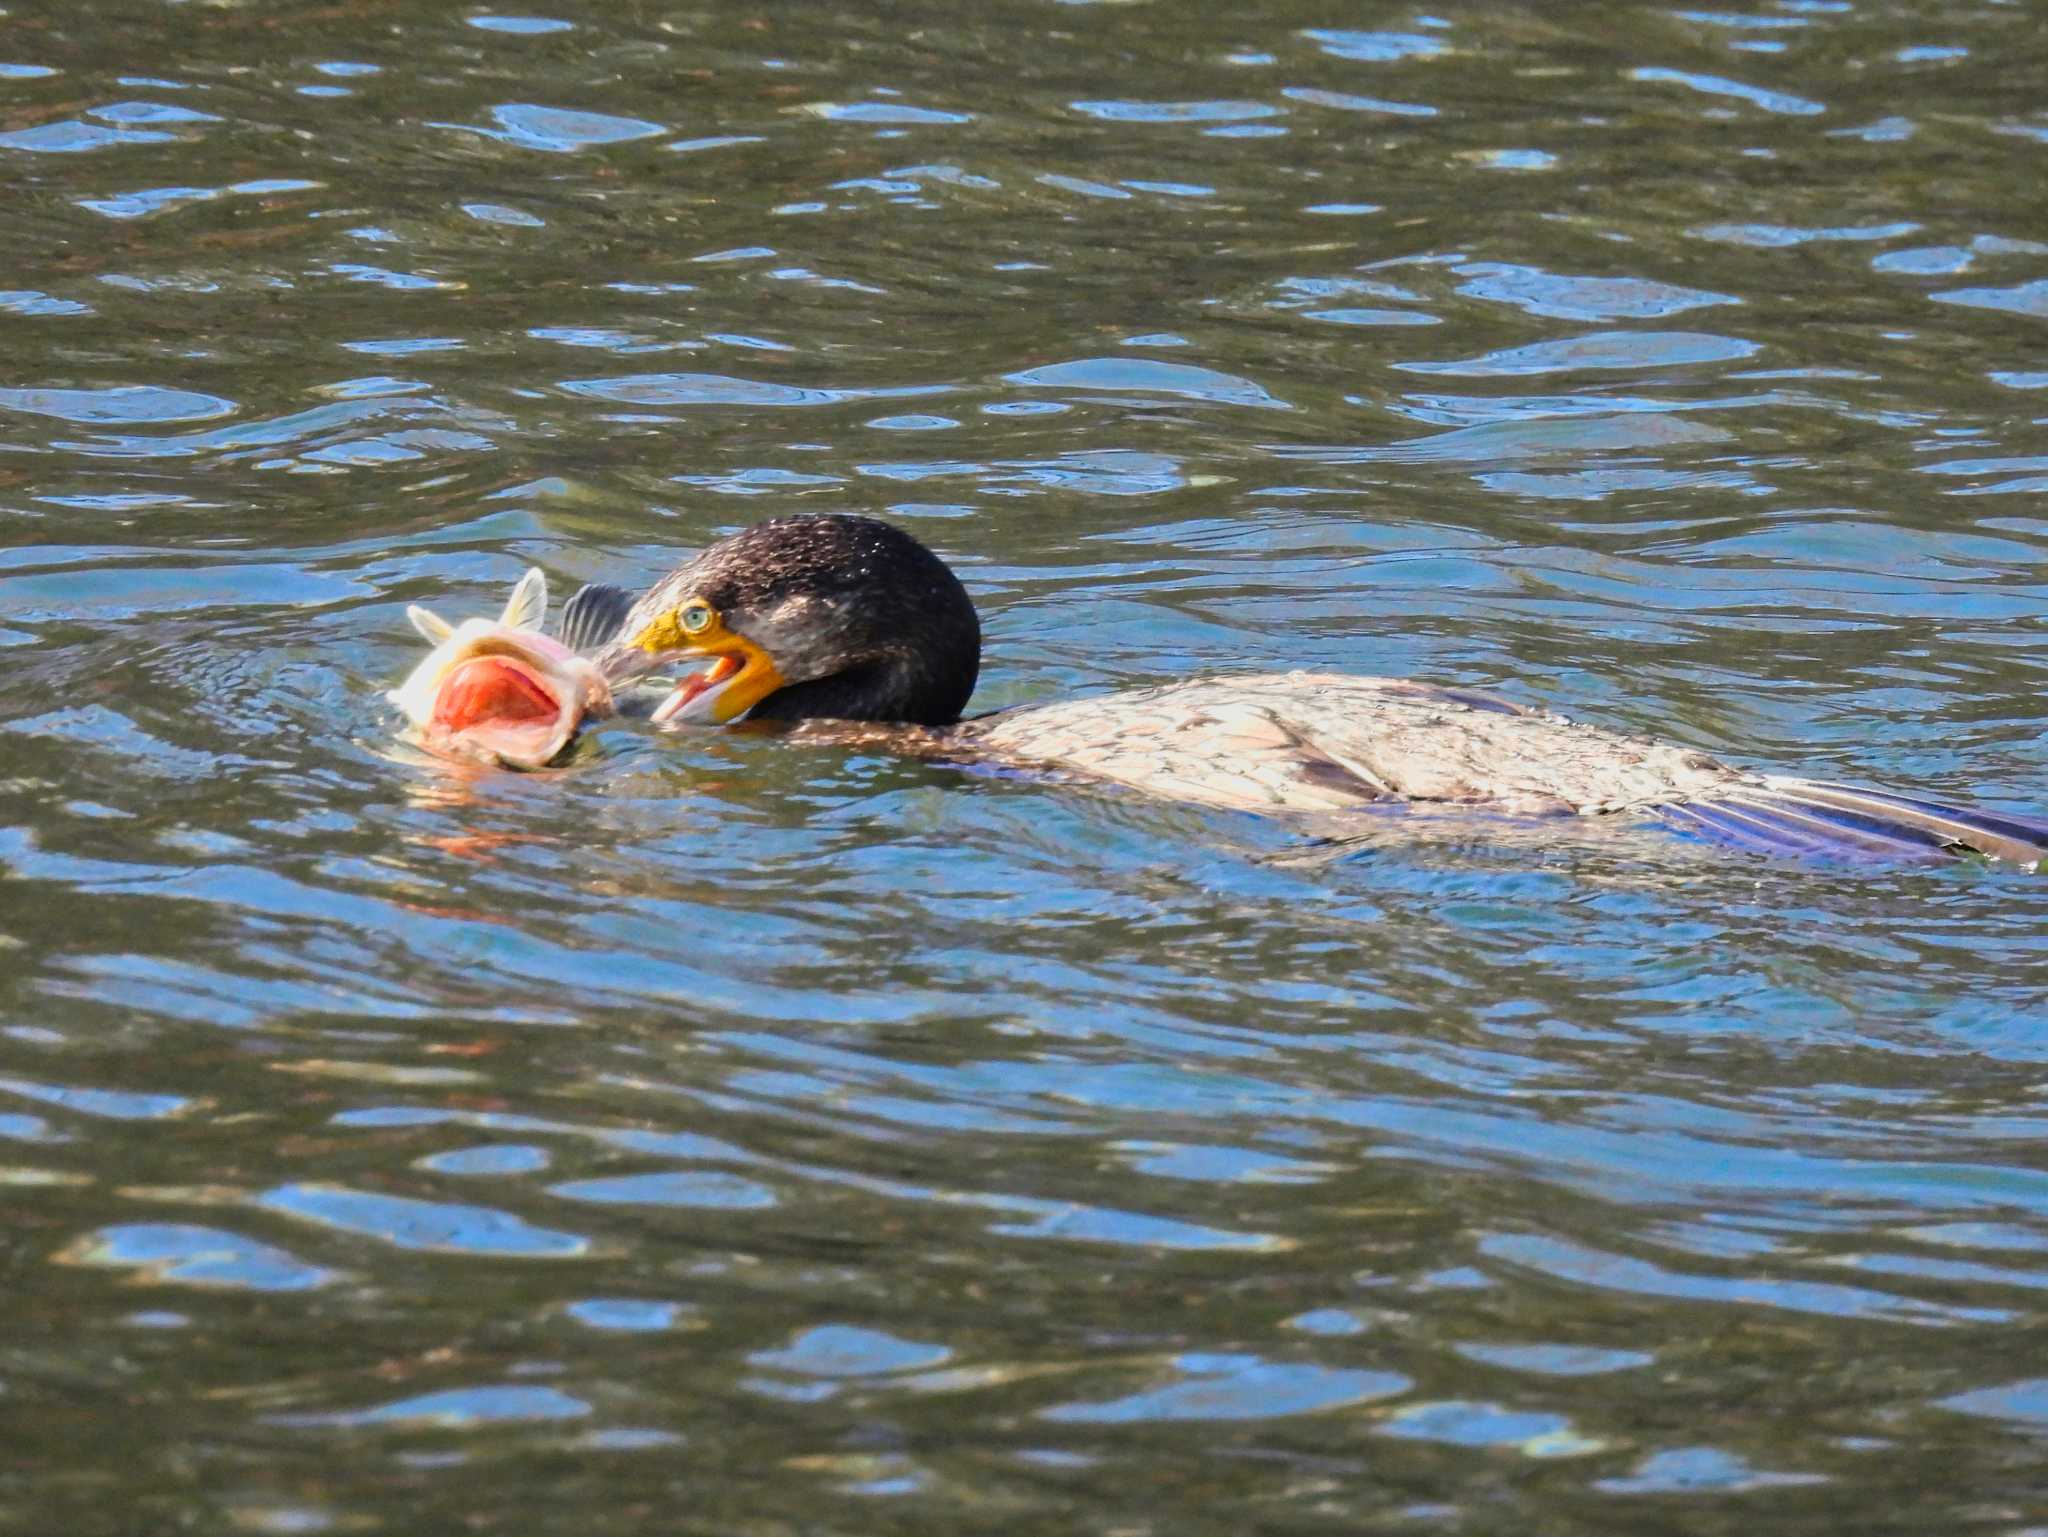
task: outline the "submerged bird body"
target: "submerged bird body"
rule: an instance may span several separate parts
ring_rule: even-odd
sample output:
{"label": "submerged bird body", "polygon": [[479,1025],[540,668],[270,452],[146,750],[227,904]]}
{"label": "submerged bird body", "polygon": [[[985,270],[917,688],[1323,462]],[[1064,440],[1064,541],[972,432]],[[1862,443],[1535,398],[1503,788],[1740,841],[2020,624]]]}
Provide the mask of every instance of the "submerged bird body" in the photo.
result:
{"label": "submerged bird body", "polygon": [[905,532],[868,518],[808,515],[761,522],[705,549],[635,601],[615,587],[585,588],[564,611],[564,641],[589,654],[613,689],[671,663],[699,664],[653,713],[657,722],[785,721],[864,724],[859,740],[883,739],[917,756],[1046,772],[1228,810],[1317,817],[1414,803],[1520,816],[1633,814],[1716,842],[1777,853],[1924,859],[1968,852],[2035,865],[2048,858],[2048,819],[1985,812],[1882,791],[1854,789],[1730,766],[1700,751],[1587,726],[1480,692],[1393,679],[1305,671],[1216,677],[960,719],[979,669],[980,629],[971,600],[944,562]]}
{"label": "submerged bird body", "polygon": [[1345,810],[1370,802],[1447,802],[1528,814],[1607,812],[1710,792],[1741,777],[1705,754],[1578,726],[1483,693],[1367,676],[1296,672],[1218,677],[1036,707],[964,723],[956,735],[986,752],[1063,768],[1094,778],[1228,809],[1268,812]]}
{"label": "submerged bird body", "polygon": [[953,752],[1025,763],[1214,808],[1272,815],[1312,815],[1327,830],[1327,815],[1404,805],[1458,808],[1518,817],[1631,814],[1723,844],[1776,853],[1903,859],[1975,853],[2034,865],[2048,857],[2048,822],[1733,767],[1703,752],[1586,725],[1477,691],[1356,675],[1297,672],[1215,678],[1071,701],[964,722],[948,734]]}

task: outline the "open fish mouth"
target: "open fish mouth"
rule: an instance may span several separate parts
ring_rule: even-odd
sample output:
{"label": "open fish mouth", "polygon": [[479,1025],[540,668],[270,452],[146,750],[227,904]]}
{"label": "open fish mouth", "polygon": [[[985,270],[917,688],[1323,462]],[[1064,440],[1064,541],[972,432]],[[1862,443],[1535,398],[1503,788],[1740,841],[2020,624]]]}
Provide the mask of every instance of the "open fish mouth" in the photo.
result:
{"label": "open fish mouth", "polygon": [[443,675],[434,693],[431,717],[421,736],[430,747],[493,760],[510,767],[537,768],[556,758],[574,736],[586,713],[585,699],[575,683],[525,657],[497,649],[456,662]]}
{"label": "open fish mouth", "polygon": [[427,748],[525,769],[540,768],[561,754],[587,718],[611,714],[610,691],[588,662],[538,635],[508,634],[498,626],[450,638],[433,676],[414,692],[419,708],[408,709]]}
{"label": "open fish mouth", "polygon": [[418,607],[407,610],[414,625],[435,648],[390,697],[407,715],[422,745],[432,750],[525,769],[543,767],[565,749],[585,720],[610,715],[613,706],[610,688],[593,663],[538,630],[546,612],[545,579],[537,569],[523,577],[499,619],[470,618],[457,627]]}
{"label": "open fish mouth", "polygon": [[531,666],[506,655],[486,655],[460,662],[445,674],[435,695],[433,725],[448,731],[462,731],[486,723],[520,724],[539,720],[551,722],[559,715],[563,702],[562,692]]}

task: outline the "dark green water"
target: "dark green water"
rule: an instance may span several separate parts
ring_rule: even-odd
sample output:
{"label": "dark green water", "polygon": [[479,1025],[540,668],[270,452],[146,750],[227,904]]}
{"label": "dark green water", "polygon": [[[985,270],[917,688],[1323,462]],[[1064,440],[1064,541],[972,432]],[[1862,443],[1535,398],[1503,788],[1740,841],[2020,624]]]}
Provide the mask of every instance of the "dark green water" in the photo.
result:
{"label": "dark green water", "polygon": [[743,737],[607,728],[563,770],[459,773],[399,747],[382,693],[422,655],[403,606],[484,613],[524,567],[638,583],[720,530],[798,508],[891,516],[956,562],[987,616],[986,707],[1238,666],[1305,664],[1477,684],[1737,758],[2022,808],[2048,805],[2041,638],[2048,609],[2048,36],[2039,6],[1787,0],[1744,11],[1568,6],[553,4],[517,17],[440,3],[6,4],[0,32],[0,1268],[0,1529],[25,1533],[1873,1533],[2039,1533],[2048,1521],[2048,883],[2005,869],[1847,871],[1754,861],[1644,830],[1535,842],[1478,821],[1332,856],[1261,822]]}

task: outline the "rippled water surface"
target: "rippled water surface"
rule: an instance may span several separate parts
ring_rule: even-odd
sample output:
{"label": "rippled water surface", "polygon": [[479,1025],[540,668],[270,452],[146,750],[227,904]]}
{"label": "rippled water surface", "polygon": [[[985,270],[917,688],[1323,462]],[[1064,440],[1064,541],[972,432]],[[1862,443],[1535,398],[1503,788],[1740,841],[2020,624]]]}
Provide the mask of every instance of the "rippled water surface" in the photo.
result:
{"label": "rippled water surface", "polygon": [[1257,820],[745,735],[610,726],[545,773],[452,769],[400,744],[383,692],[422,655],[403,608],[489,611],[523,568],[639,584],[721,531],[792,509],[886,515],[947,554],[986,616],[985,709],[1234,667],[1311,665],[1473,684],[1735,758],[2022,808],[2047,804],[2048,108],[2038,6],[1790,0],[1726,10],[1627,5],[556,4],[514,14],[430,1],[6,4],[0,31],[0,1263],[0,1527],[25,1532],[2036,1532],[2048,1514],[2048,885],[2013,868],[1837,869],[1732,855],[1641,828],[1541,835],[1472,819],[1342,848]]}

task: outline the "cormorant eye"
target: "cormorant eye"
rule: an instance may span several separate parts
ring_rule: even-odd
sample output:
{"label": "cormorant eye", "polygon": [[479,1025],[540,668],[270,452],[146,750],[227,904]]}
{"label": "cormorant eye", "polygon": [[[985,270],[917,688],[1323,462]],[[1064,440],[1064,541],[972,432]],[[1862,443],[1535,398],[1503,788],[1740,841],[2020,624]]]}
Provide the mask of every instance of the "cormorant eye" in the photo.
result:
{"label": "cormorant eye", "polygon": [[693,600],[678,610],[678,622],[683,632],[692,635],[700,634],[711,626],[716,616],[710,605],[700,600]]}

